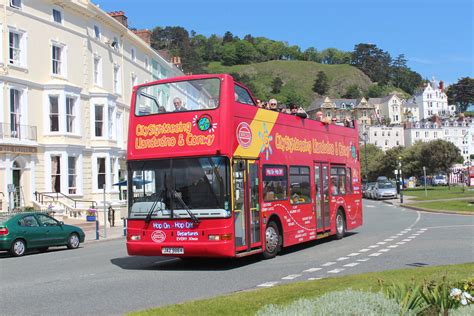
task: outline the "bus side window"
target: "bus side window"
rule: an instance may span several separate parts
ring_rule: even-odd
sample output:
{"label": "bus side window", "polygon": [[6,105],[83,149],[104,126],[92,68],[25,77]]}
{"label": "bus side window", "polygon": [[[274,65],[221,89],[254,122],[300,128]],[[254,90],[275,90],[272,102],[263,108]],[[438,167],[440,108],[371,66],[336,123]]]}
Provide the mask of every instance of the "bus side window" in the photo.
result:
{"label": "bus side window", "polygon": [[287,177],[287,171],[286,166],[280,165],[264,165],[262,169],[263,189],[263,193],[264,201],[267,202],[279,200],[287,200],[287,186],[288,182]]}
{"label": "bus side window", "polygon": [[235,102],[243,104],[251,105],[255,106],[255,105],[248,91],[241,87],[237,85],[234,85],[234,90]]}

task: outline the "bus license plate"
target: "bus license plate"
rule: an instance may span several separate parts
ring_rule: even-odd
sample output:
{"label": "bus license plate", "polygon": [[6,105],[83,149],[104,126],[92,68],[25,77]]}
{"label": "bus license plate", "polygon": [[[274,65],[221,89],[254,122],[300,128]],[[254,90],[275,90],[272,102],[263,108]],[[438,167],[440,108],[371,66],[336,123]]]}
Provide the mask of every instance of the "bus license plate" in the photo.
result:
{"label": "bus license plate", "polygon": [[162,250],[162,254],[184,254],[184,248],[182,247],[163,247]]}

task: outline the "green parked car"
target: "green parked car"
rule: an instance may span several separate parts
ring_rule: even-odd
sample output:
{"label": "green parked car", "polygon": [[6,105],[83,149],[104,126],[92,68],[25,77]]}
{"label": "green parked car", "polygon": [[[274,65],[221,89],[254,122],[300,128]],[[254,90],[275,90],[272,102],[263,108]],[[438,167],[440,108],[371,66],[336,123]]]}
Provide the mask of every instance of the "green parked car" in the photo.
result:
{"label": "green parked car", "polygon": [[82,229],[76,226],[67,225],[44,213],[38,212],[6,214],[0,214],[0,250],[8,251],[14,256],[21,256],[25,253],[27,249],[37,249],[42,252],[47,251],[48,247],[53,246],[66,246],[70,249],[74,249],[78,248],[81,242],[84,242],[85,235]]}

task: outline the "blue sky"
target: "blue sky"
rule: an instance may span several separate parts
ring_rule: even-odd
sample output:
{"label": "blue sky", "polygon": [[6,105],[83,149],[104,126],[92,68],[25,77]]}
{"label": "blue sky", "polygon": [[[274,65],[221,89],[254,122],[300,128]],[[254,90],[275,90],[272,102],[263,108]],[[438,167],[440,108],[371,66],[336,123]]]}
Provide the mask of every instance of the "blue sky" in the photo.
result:
{"label": "blue sky", "polygon": [[181,26],[207,36],[214,34],[223,35],[227,30],[240,37],[249,34],[287,42],[291,45],[297,45],[304,49],[313,46],[320,50],[331,47],[351,52],[357,43],[374,43],[380,48],[390,53],[393,58],[402,53],[408,60],[408,66],[419,73],[425,78],[435,77],[448,83],[455,83],[459,78],[467,76],[474,77],[473,23],[474,15],[473,0],[352,0],[324,0],[320,1],[298,0],[239,0],[206,0],[202,1],[182,0],[91,0],[105,11],[125,11],[131,27],[152,29],[156,26]]}

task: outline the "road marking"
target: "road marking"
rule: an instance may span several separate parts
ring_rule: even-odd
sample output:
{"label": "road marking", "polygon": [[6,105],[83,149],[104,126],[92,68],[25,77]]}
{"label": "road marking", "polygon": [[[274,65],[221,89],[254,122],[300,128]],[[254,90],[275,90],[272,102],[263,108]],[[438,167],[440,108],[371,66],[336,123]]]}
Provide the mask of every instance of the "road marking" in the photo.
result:
{"label": "road marking", "polygon": [[376,252],[378,253],[373,253],[368,256],[372,256],[376,257],[382,255],[382,253]]}
{"label": "road marking", "polygon": [[[426,231],[428,229],[426,228],[421,228],[420,231]],[[470,225],[469,224],[469,226],[470,226]]]}
{"label": "road marking", "polygon": [[338,273],[342,271],[346,269],[341,268],[340,269],[336,269],[328,271],[328,273],[335,273],[333,274]]}
{"label": "road marking", "polygon": [[396,248],[399,246],[397,245],[391,245],[387,247],[391,248]]}
{"label": "road marking", "polygon": [[401,236],[405,233],[400,233],[398,234],[397,235],[397,236]]}
{"label": "road marking", "polygon": [[[421,230],[433,229],[444,228],[450,228],[467,227],[474,227],[474,225],[451,225],[447,226],[436,226],[420,229]],[[454,214],[442,214],[445,215],[456,215]],[[458,215],[460,216],[464,216],[465,218],[465,215]],[[433,213],[431,214],[435,214],[437,213]],[[439,215],[441,214],[436,214]]]}
{"label": "road marking", "polygon": [[321,270],[321,268],[312,268],[308,269],[303,271],[304,272],[313,272]]}
{"label": "road marking", "polygon": [[380,246],[378,245],[372,245],[367,248],[376,248]]}
{"label": "road marking", "polygon": [[310,278],[306,279],[311,281],[312,280],[319,280],[323,278],[321,277],[317,277],[319,278]]}
{"label": "road marking", "polygon": [[395,236],[391,236],[388,238],[394,239],[398,238],[398,236],[394,235]]}
{"label": "road marking", "polygon": [[406,237],[409,239],[414,239],[418,236],[408,236],[410,237]]}
{"label": "road marking", "polygon": [[365,262],[370,260],[370,258],[364,258],[362,259],[357,259],[357,261],[361,262]]}
{"label": "road marking", "polygon": [[342,266],[346,267],[353,267],[358,265],[361,263],[355,262],[351,263],[348,264]]}
{"label": "road marking", "polygon": [[359,250],[359,252],[366,252],[371,250],[369,249],[366,248]]}
{"label": "road marking", "polygon": [[326,267],[336,264],[336,262],[328,262],[326,263],[321,265],[321,266]]}
{"label": "road marking", "polygon": [[282,280],[292,280],[301,276],[301,274],[293,274],[289,275],[285,277],[282,278]]}
{"label": "road marking", "polygon": [[272,287],[280,282],[267,282],[259,285],[256,286],[261,287]]}
{"label": "road marking", "polygon": [[338,261],[342,261],[347,260],[350,258],[348,257],[341,257],[336,260]]}
{"label": "road marking", "polygon": [[382,245],[386,244],[386,242],[378,242],[377,245]]}
{"label": "road marking", "polygon": [[346,255],[350,257],[351,257],[359,255],[361,253],[352,253],[350,254]]}
{"label": "road marking", "polygon": [[391,238],[387,239],[385,239],[384,242],[389,242],[394,240]]}
{"label": "road marking", "polygon": [[408,242],[412,240],[413,239],[404,239],[401,241],[406,242]]}
{"label": "road marking", "polygon": [[395,244],[400,245],[402,245],[406,243],[404,242],[398,242]]}
{"label": "road marking", "polygon": [[371,208],[375,208],[375,206],[371,205],[366,205],[366,207]]}
{"label": "road marking", "polygon": [[409,226],[410,227],[405,230],[411,230],[411,228],[415,226],[421,218],[421,214],[418,210],[417,213],[417,218],[413,224]]}
{"label": "road marking", "polygon": [[392,249],[384,248],[386,249],[381,249],[378,251],[383,252],[387,252],[391,250]]}
{"label": "road marking", "polygon": [[420,236],[420,233],[416,233],[411,236]]}

